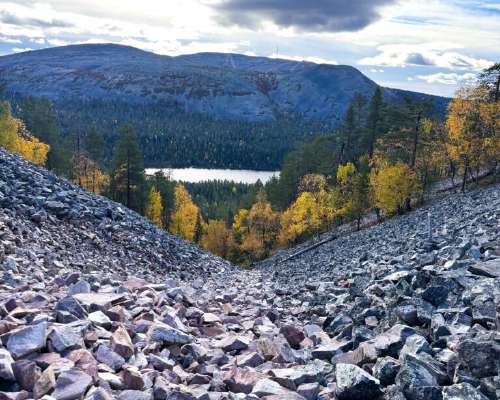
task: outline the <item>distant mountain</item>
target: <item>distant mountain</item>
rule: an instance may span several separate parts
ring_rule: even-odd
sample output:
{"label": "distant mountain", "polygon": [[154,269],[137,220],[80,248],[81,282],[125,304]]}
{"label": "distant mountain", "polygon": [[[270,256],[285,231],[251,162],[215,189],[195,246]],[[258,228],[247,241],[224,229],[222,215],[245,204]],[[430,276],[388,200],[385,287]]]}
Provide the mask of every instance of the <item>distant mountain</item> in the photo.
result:
{"label": "distant mountain", "polygon": [[[244,56],[235,54],[204,53],[174,57],[162,56],[129,47],[110,44],[87,45],[76,45],[33,51],[0,57],[0,80],[4,83],[8,94],[17,98],[30,95],[48,98],[54,102],[64,129],[68,130],[94,123],[107,132],[114,132],[121,122],[129,121],[135,125],[142,138],[148,165],[167,166],[193,165],[256,168],[278,168],[284,153],[299,139],[330,130],[339,124],[354,94],[358,92],[370,97],[377,84],[353,67]],[[401,102],[405,96],[431,98],[440,109],[448,102],[443,98],[385,88],[382,93],[387,102]]]}

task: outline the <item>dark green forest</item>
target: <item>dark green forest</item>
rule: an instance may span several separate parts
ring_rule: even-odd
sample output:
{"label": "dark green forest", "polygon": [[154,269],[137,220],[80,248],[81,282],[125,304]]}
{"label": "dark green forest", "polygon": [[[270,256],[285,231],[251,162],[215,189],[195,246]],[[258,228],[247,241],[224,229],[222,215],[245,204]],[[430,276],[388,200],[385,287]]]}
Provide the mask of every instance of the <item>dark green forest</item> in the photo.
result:
{"label": "dark green forest", "polygon": [[124,124],[130,124],[138,135],[144,156],[144,167],[171,168],[194,167],[263,170],[280,170],[284,156],[299,143],[309,141],[319,134],[331,131],[330,123],[310,122],[298,118],[282,116],[274,122],[257,123],[229,120],[219,120],[200,113],[187,113],[170,104],[133,104],[116,101],[81,100],[65,102],[64,108],[58,108],[56,103],[48,106],[48,100],[8,96],[15,114],[24,119],[29,115],[38,114],[43,109],[51,108],[55,118],[55,122],[63,137],[84,136],[90,127],[94,127],[102,133],[105,139],[105,160],[110,161],[119,128]]}

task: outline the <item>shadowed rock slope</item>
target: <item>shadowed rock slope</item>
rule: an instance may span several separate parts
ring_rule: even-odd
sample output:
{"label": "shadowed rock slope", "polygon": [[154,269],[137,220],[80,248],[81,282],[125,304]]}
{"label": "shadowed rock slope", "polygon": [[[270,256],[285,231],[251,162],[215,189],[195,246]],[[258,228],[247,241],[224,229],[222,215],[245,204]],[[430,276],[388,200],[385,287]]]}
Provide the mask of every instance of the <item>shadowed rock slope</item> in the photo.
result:
{"label": "shadowed rock slope", "polygon": [[[453,196],[405,216],[337,240],[281,265],[269,262],[252,272],[240,271],[221,260],[152,227],[145,219],[103,198],[93,196],[0,149],[0,399],[140,399],[234,400],[238,399],[343,400],[499,400],[499,357],[498,306],[500,298],[500,219],[500,189],[498,185],[467,194]],[[432,242],[427,237],[426,211],[432,211],[434,225]]]}

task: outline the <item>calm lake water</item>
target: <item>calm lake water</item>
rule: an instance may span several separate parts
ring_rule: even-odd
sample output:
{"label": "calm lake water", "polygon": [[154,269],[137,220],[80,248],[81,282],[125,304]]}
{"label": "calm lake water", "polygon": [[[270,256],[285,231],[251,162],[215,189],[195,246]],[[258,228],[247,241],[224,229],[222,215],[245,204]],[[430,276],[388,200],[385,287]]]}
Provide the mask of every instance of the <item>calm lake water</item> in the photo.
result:
{"label": "calm lake water", "polygon": [[279,176],[279,171],[265,171],[243,170],[219,169],[184,168],[175,169],[146,169],[146,174],[151,175],[160,170],[164,171],[164,173],[170,175],[171,179],[178,181],[190,182],[194,183],[203,181],[222,180],[234,181],[234,182],[251,184],[255,183],[259,180],[264,183],[271,179],[274,176]]}

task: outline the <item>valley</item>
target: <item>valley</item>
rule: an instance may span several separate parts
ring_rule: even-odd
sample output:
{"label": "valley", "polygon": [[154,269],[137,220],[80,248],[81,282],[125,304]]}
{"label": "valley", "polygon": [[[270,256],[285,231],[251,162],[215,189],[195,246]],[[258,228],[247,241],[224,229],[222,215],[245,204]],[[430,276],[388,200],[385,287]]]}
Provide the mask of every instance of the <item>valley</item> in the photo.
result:
{"label": "valley", "polygon": [[[356,92],[369,99],[378,85],[353,67],[255,57],[233,54],[204,53],[175,57],[161,56],[130,47],[107,44],[91,44],[60,47],[0,57],[0,80],[7,96],[15,107],[23,108],[23,101],[30,96],[47,99],[53,103],[58,123],[65,135],[96,125],[104,134],[109,145],[113,145],[121,121],[131,124],[139,135],[144,153],[146,166],[154,168],[177,168],[188,167],[275,170],[280,168],[285,155],[299,143],[332,131],[339,127]],[[393,89],[382,88],[384,100],[392,104],[402,104],[407,96],[416,100],[428,100],[433,103],[438,114],[443,114],[450,99]]]}
{"label": "valley", "polygon": [[[464,194],[453,194],[414,212],[360,232],[351,233],[290,262],[262,264],[252,271],[242,270],[158,229],[144,218],[114,202],[91,194],[0,148],[0,339],[0,393],[7,398],[52,398],[56,399],[215,400],[411,399],[470,400],[495,399],[498,394],[498,314],[495,306],[500,300],[499,232],[500,190],[498,184]],[[434,217],[431,233],[427,224],[427,212]]]}

